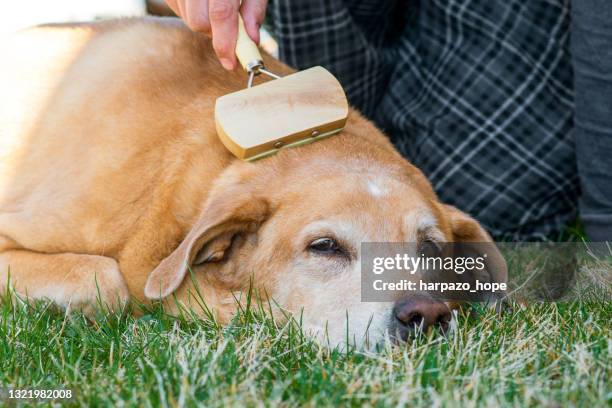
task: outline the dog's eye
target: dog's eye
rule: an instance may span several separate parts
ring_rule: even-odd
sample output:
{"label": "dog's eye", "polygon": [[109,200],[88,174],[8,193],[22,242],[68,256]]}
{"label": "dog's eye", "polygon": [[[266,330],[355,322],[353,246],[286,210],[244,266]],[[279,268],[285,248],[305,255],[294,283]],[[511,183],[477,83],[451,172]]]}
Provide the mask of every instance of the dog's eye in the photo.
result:
{"label": "dog's eye", "polygon": [[420,253],[428,257],[435,257],[440,256],[441,251],[441,247],[439,243],[431,239],[427,238],[422,241],[420,245],[419,252]]}
{"label": "dog's eye", "polygon": [[308,249],[313,252],[321,254],[333,254],[344,253],[337,241],[332,238],[326,237],[316,239],[309,244]]}

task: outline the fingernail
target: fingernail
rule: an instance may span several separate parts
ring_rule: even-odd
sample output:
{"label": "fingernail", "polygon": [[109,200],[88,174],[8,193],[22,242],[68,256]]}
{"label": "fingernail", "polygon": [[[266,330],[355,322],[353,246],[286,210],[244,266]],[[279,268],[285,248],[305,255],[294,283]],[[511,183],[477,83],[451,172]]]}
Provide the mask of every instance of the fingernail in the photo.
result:
{"label": "fingernail", "polygon": [[221,58],[220,61],[223,67],[228,70],[232,70],[233,69],[233,65],[231,61],[229,59],[225,58]]}

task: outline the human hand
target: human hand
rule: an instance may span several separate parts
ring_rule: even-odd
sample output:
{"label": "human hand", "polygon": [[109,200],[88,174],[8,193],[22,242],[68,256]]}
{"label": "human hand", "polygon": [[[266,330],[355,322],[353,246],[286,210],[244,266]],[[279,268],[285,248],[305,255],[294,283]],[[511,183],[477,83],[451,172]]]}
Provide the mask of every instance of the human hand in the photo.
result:
{"label": "human hand", "polygon": [[229,70],[233,70],[237,64],[235,49],[238,33],[238,12],[242,16],[248,36],[255,42],[259,44],[259,28],[264,19],[268,0],[243,0],[241,5],[240,0],[165,0],[168,5],[187,25],[191,30],[211,36],[213,47],[223,67]]}

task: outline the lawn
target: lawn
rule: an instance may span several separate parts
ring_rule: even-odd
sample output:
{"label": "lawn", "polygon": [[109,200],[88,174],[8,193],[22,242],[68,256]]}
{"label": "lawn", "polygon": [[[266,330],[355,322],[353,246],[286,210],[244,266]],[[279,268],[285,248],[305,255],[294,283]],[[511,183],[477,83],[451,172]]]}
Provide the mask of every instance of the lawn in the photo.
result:
{"label": "lawn", "polygon": [[376,351],[332,350],[319,346],[302,334],[295,323],[281,325],[265,317],[265,309],[257,305],[241,311],[229,327],[219,327],[212,321],[168,317],[160,309],[150,310],[142,317],[103,315],[95,324],[78,314],[66,315],[42,303],[31,306],[4,300],[0,308],[0,385],[16,388],[68,388],[76,392],[71,404],[83,406],[195,406],[203,402],[206,406],[343,405],[455,407],[484,406],[610,406],[612,402],[612,338],[611,334],[610,269],[600,269],[577,280],[572,290],[578,296],[569,302],[514,304],[512,310],[499,314],[488,308],[479,307],[460,313],[454,331],[446,337],[433,334],[418,336],[401,347],[386,346]]}

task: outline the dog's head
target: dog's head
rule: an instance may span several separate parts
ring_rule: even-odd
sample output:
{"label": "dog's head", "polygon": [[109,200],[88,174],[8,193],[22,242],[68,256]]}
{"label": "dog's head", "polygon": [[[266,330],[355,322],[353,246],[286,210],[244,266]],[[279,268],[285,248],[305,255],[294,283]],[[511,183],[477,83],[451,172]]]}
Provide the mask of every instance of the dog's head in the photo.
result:
{"label": "dog's head", "polygon": [[[452,207],[439,203],[429,183],[421,173],[386,145],[338,136],[334,142],[324,143],[285,152],[264,162],[249,164],[241,163],[228,169],[213,189],[200,218],[184,240],[149,276],[144,295],[151,299],[176,298],[184,303],[195,292],[194,281],[208,306],[216,310],[222,321],[226,321],[237,307],[234,294],[248,289],[251,283],[272,299],[272,303],[297,316],[306,330],[327,338],[333,345],[348,341],[376,343],[391,331],[408,333],[413,325],[447,325],[451,313],[444,303],[418,296],[393,302],[361,302],[360,250],[362,242],[487,241],[492,240],[476,221]],[[188,278],[190,266],[194,279]]]}

